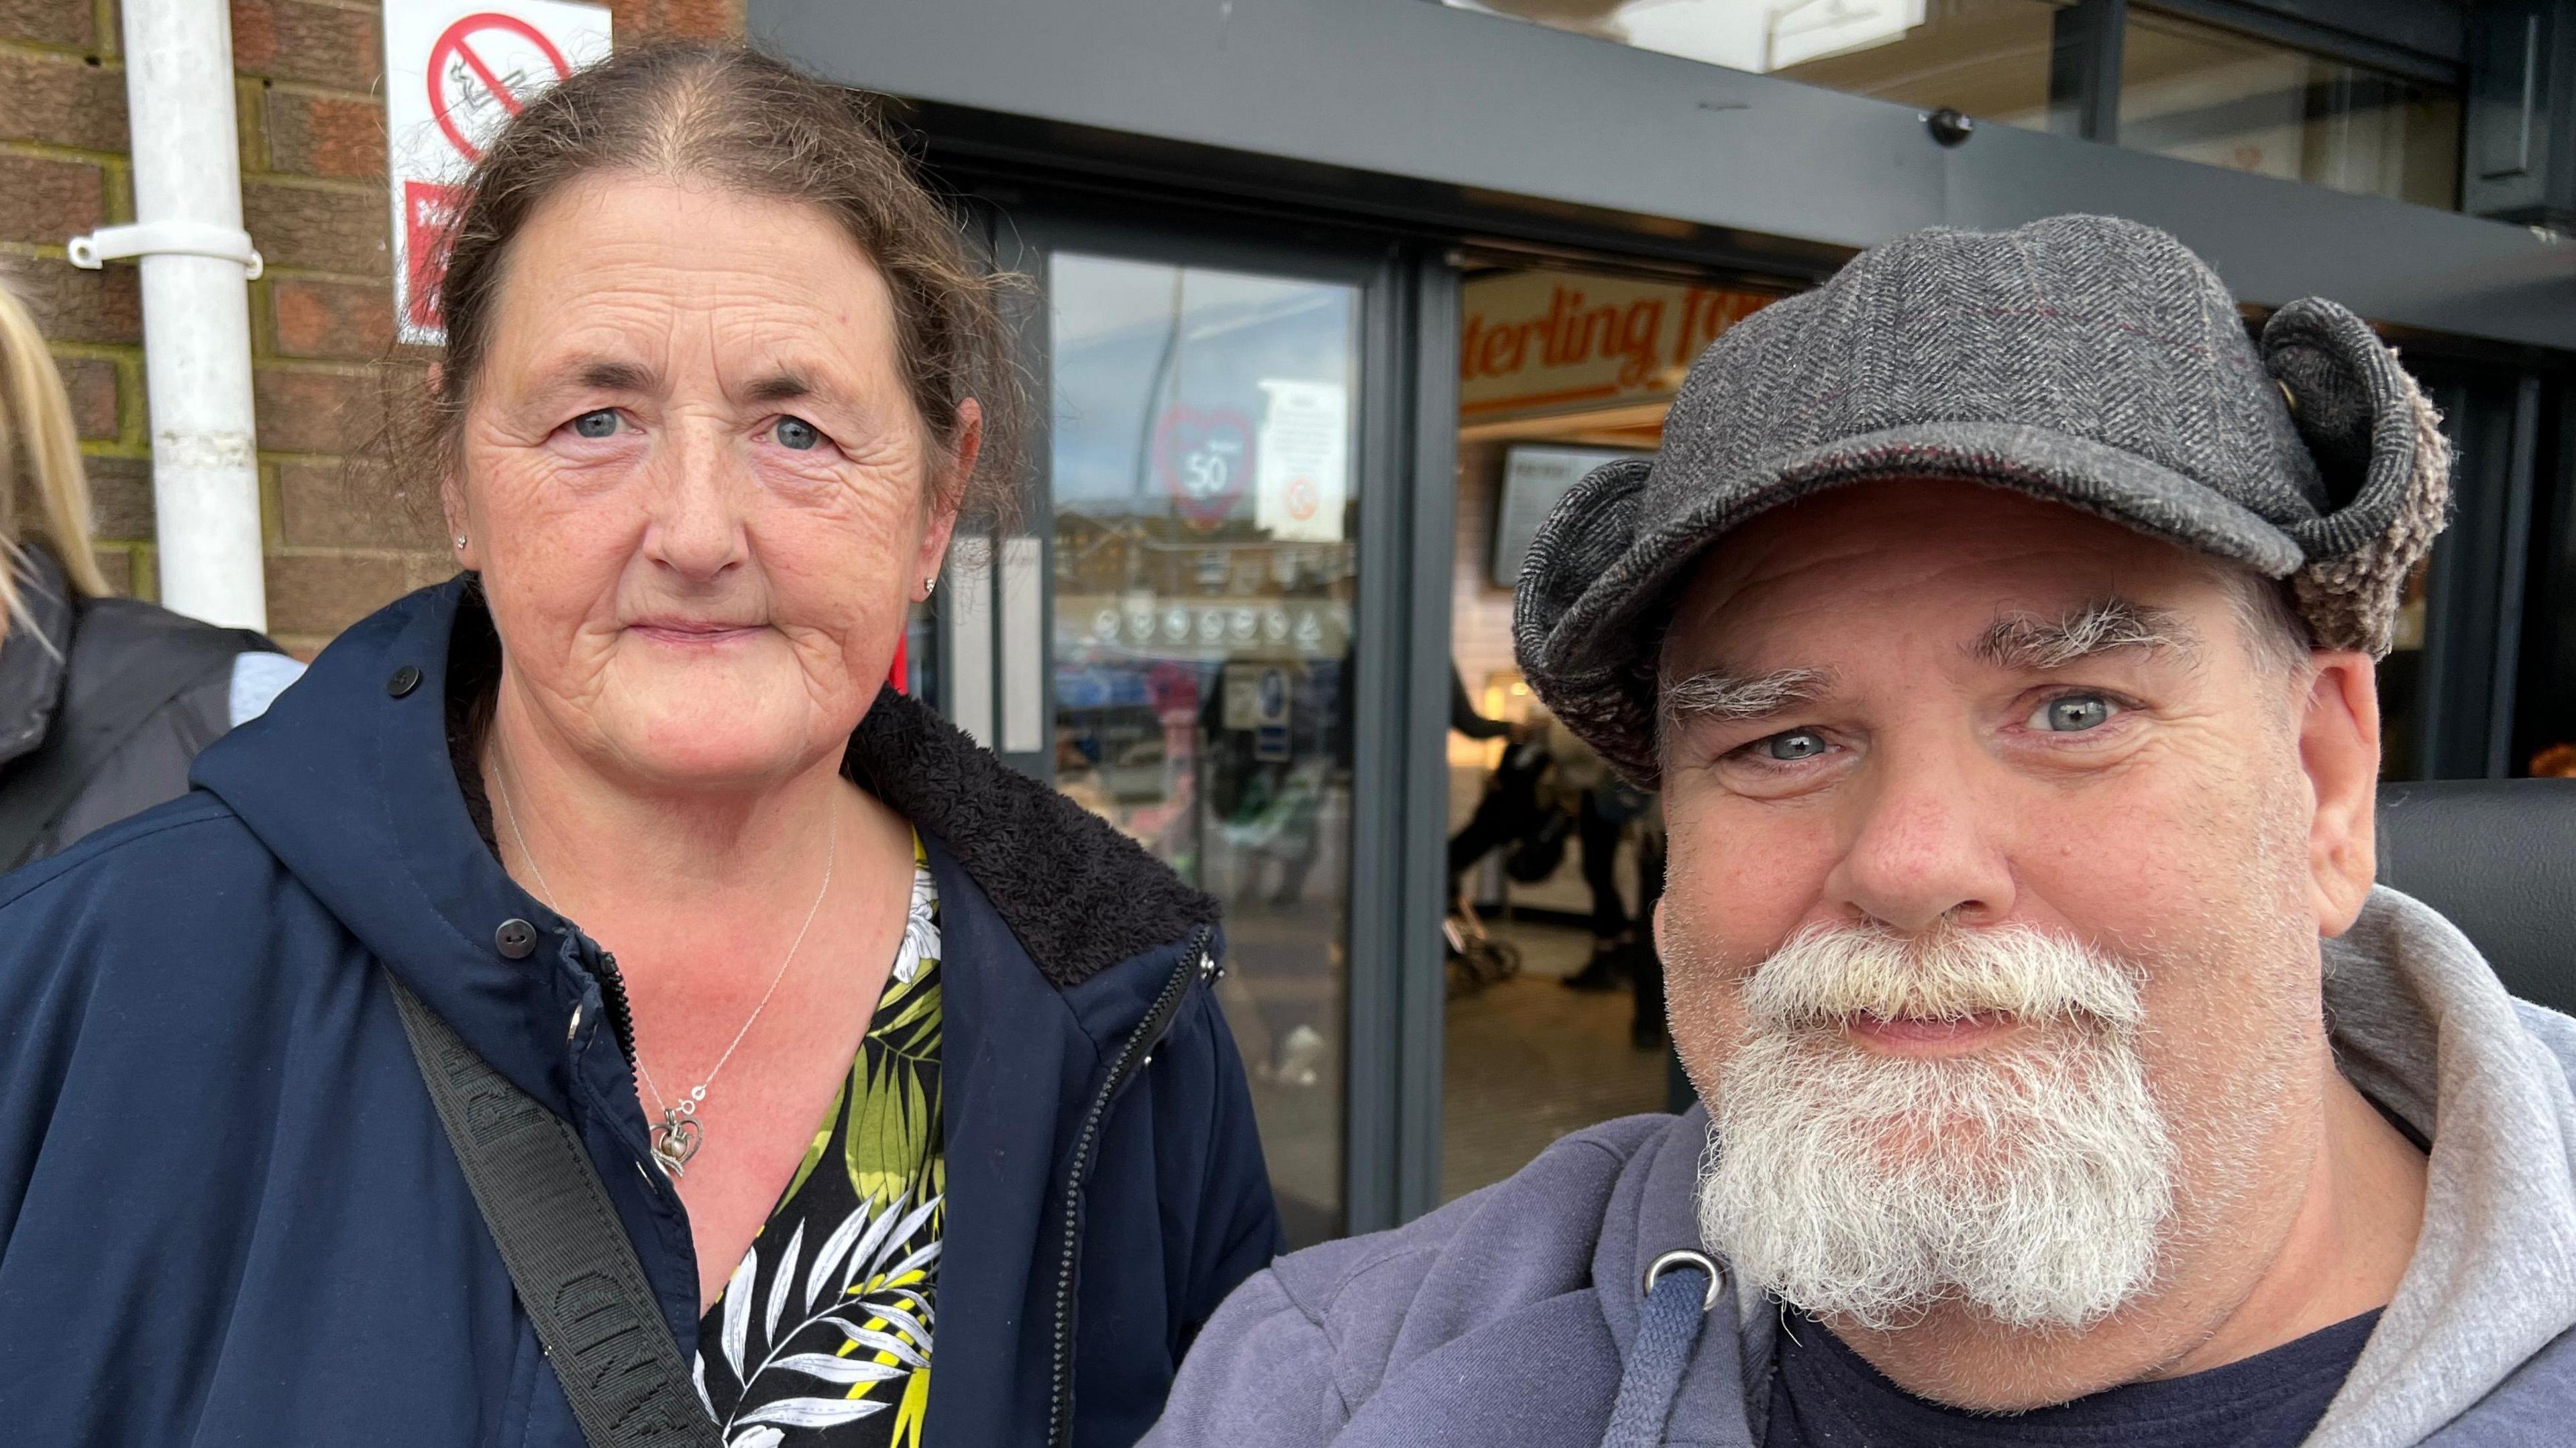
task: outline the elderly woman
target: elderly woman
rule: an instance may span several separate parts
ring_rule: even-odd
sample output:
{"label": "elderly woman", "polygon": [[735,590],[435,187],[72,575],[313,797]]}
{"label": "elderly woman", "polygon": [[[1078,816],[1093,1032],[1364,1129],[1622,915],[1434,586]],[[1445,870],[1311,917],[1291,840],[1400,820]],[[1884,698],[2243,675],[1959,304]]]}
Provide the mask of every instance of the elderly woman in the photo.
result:
{"label": "elderly woman", "polygon": [[449,338],[429,433],[462,575],[353,626],[271,712],[200,759],[197,791],[0,886],[0,1420],[23,1442],[485,1444],[1125,1444],[1149,1424],[1195,1328],[1279,1243],[1240,1066],[1214,1003],[1214,906],[1070,802],[1002,766],[884,681],[910,604],[931,594],[955,519],[985,492],[1010,371],[990,283],[855,99],[738,51],[638,50],[571,79],[515,117],[472,175],[442,293]]}

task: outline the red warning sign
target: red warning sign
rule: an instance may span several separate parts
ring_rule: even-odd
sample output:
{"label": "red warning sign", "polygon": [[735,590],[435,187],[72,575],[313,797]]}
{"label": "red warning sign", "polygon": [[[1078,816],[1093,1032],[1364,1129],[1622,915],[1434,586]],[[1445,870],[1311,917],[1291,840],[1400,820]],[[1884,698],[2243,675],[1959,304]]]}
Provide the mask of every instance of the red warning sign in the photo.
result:
{"label": "red warning sign", "polygon": [[477,138],[489,136],[507,116],[516,115],[535,94],[567,77],[571,69],[559,49],[540,29],[514,16],[485,12],[465,16],[448,27],[432,46],[426,76],[430,109],[441,132],[468,163],[479,161],[483,152]]}
{"label": "red warning sign", "polygon": [[405,287],[403,293],[404,321],[415,328],[436,329],[442,326],[437,301],[447,259],[449,233],[466,197],[462,187],[407,178],[401,184],[401,216],[404,233]]}

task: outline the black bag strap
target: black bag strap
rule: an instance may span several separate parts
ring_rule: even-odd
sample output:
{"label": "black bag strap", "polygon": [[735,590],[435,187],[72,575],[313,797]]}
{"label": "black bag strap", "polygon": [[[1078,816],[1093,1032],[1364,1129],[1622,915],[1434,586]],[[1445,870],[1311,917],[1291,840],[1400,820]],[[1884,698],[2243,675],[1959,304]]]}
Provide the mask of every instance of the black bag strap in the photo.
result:
{"label": "black bag strap", "polygon": [[387,971],[399,1014],[435,1108],[502,1257],[591,1448],[720,1448],[720,1441],[608,1196],[572,1127],[516,1086],[464,1043],[451,1026]]}
{"label": "black bag strap", "polygon": [[[156,713],[245,652],[274,649],[266,640],[245,631],[192,628],[164,633],[118,654],[114,673],[75,704],[69,693],[74,681],[65,679],[65,703],[43,742],[17,762],[0,793],[0,871],[25,863],[99,770]],[[21,640],[21,647],[43,647],[41,640]]]}

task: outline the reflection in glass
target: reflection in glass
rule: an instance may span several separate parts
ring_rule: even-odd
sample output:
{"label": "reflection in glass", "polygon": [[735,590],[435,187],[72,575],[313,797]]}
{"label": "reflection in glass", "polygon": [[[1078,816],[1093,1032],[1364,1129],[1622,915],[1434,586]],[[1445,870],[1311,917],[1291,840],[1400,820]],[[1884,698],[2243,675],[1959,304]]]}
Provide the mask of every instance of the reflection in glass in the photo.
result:
{"label": "reflection in glass", "polygon": [[2460,112],[2456,95],[2392,76],[2186,20],[2133,8],[2123,38],[2119,127],[2124,146],[2357,193],[2383,196],[2448,209],[2457,203]]}
{"label": "reflection in glass", "polygon": [[1219,995],[1251,1075],[1260,1130],[1292,1244],[1321,1240],[1342,1228],[1344,973],[1349,847],[1358,291],[1351,286],[1058,252],[1050,261],[1057,784],[1224,902],[1230,968]]}
{"label": "reflection in glass", "polygon": [[[1950,106],[1984,121],[2073,133],[2089,37],[2064,0],[1443,0],[1452,7],[1514,17],[1648,50],[1931,110]],[[2453,92],[2131,5],[2122,35],[2118,138],[2122,146],[2354,192],[2449,209],[2457,204],[2460,103]]]}

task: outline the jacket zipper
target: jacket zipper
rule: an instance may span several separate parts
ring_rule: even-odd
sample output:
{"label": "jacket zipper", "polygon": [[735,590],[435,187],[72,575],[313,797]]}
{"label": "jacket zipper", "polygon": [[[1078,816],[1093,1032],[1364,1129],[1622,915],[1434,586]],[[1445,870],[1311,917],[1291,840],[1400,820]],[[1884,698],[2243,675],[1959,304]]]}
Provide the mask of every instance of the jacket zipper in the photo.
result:
{"label": "jacket zipper", "polygon": [[1144,1021],[1125,1041],[1081,1119],[1065,1181],[1062,1213],[1063,1247],[1055,1285],[1051,1390],[1048,1439],[1051,1448],[1068,1448],[1071,1435],[1074,1314],[1080,1250],[1079,1232],[1082,1194],[1100,1130],[1117,1093],[1150,1056],[1170,1028],[1193,980],[1210,980],[1217,974],[1217,964],[1209,951],[1214,929],[1202,925],[1191,937],[1180,962],[1155,999]]}
{"label": "jacket zipper", "polygon": [[614,1036],[630,1070],[636,1069],[637,1059],[633,1040],[634,1028],[627,988],[613,953],[602,949],[597,951],[597,965],[593,973],[602,994],[603,1007]]}

